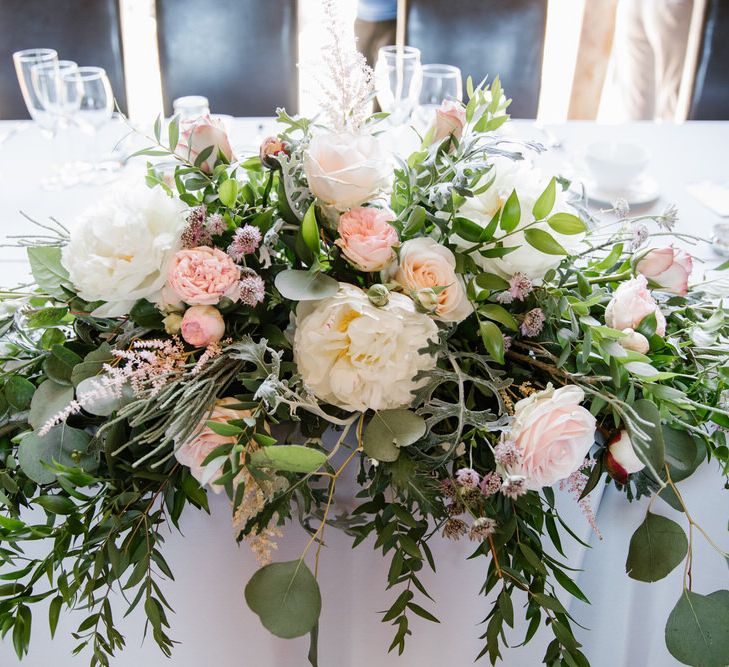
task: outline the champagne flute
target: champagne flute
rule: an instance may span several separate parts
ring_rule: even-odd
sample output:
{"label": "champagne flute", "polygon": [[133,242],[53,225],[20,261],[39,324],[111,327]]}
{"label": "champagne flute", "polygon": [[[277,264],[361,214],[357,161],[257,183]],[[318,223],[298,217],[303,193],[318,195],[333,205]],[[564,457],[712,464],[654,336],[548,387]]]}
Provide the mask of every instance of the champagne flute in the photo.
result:
{"label": "champagne flute", "polygon": [[445,64],[427,64],[422,66],[422,83],[417,108],[414,113],[415,124],[420,128],[426,128],[433,120],[435,111],[443,101],[448,99],[458,101],[462,101],[463,91],[462,76],[461,71],[458,67]]}
{"label": "champagne flute", "polygon": [[44,136],[53,138],[55,121],[51,115],[46,112],[34,89],[32,79],[32,69],[34,65],[58,63],[58,55],[56,50],[48,48],[36,48],[17,51],[13,53],[13,60],[19,84],[24,101],[31,117],[41,129]]}
{"label": "champagne flute", "polygon": [[377,62],[375,68],[375,82],[378,102],[383,111],[390,113],[390,122],[396,125],[406,122],[417,102],[422,83],[422,68],[420,60],[420,50],[414,47],[406,46],[386,46],[379,49]]}

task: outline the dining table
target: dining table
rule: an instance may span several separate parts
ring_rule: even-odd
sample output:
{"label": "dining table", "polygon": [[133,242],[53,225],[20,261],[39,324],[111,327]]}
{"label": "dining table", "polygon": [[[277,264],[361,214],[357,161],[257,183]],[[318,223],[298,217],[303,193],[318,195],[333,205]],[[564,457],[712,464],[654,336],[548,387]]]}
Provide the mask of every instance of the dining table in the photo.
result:
{"label": "dining table", "polygon": [[[387,651],[396,629],[380,619],[400,591],[386,588],[389,559],[369,540],[353,550],[350,535],[328,528],[318,572],[323,601],[319,637],[319,667],[470,666],[483,647],[484,621],[495,598],[481,592],[488,564],[484,557],[468,559],[476,544],[437,537],[432,542],[438,573],[426,572],[422,580],[435,602],[422,597],[416,601],[439,618],[438,624],[414,617],[404,655]],[[170,636],[177,641],[171,664],[180,667],[211,665],[246,667],[304,667],[307,663],[308,637],[286,640],[271,636],[245,602],[242,590],[259,565],[244,543],[236,544],[228,497],[209,493],[210,514],[187,507],[177,530],[170,528],[164,550],[175,579],[160,584],[172,607]],[[570,494],[557,491],[558,510],[586,547],[562,532],[566,562],[591,604],[582,603],[560,589],[560,597],[577,623],[576,635],[593,667],[662,667],[680,664],[664,648],[664,628],[669,612],[682,592],[682,566],[654,585],[628,579],[624,568],[630,537],[646,515],[647,498],[629,502],[613,484],[600,484],[590,495],[600,534],[594,532]],[[146,157],[118,158],[147,144],[151,129],[114,119],[91,138],[70,127],[49,139],[31,121],[0,121],[0,237],[43,235],[51,217],[71,230],[78,215],[114,189],[144,179]],[[531,158],[543,171],[581,179],[585,148],[597,139],[641,144],[651,156],[646,172],[658,184],[658,198],[635,212],[649,215],[673,204],[680,210],[676,231],[709,240],[714,225],[725,220],[697,200],[686,188],[697,181],[729,180],[725,151],[729,143],[729,122],[688,122],[681,124],[642,122],[614,125],[577,121],[545,126],[529,121],[512,121],[506,137],[535,140],[552,148]],[[85,616],[83,611],[63,614],[53,640],[47,626],[47,607],[40,603],[34,611],[30,653],[20,664],[8,635],[0,644],[0,665],[67,666],[88,664],[90,655],[71,656],[76,642],[71,636]],[[729,499],[713,460],[679,485],[693,517],[724,551],[729,551]],[[119,591],[111,599],[119,629],[126,637],[126,646],[111,663],[117,667],[152,667],[169,664],[149,635],[143,642],[145,618],[139,607],[126,617],[126,597]],[[539,665],[552,635],[543,625],[530,643],[521,647],[526,629],[523,598],[515,597],[515,627],[507,629],[503,664],[513,667]],[[699,535],[694,535],[693,589],[706,594],[728,584],[727,562]],[[237,157],[256,153],[261,140],[277,130],[272,118],[237,118],[226,121]],[[17,238],[8,238],[0,248],[0,285],[5,288],[29,281],[29,265]],[[711,270],[723,261],[710,243],[685,238],[696,261],[693,282],[717,278]],[[297,524],[284,526],[273,560],[297,559],[310,536]],[[353,480],[337,489],[335,512],[342,513],[355,507]],[[391,145],[405,152],[415,138],[404,129],[393,128]],[[686,525],[685,518],[658,499],[650,509]],[[113,158],[90,167],[86,159],[115,149]],[[592,213],[614,223],[613,213],[592,206]]]}

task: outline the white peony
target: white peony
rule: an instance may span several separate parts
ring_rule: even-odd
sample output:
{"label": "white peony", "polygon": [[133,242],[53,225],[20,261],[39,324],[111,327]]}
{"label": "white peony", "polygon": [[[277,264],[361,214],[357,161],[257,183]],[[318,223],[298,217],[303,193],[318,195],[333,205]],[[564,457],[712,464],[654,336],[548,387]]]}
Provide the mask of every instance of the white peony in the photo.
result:
{"label": "white peony", "polygon": [[318,134],[312,139],[304,157],[304,169],[309,187],[314,195],[322,202],[341,211],[357,206],[370,200],[389,185],[392,170],[389,157],[378,137],[365,134],[337,133]]}
{"label": "white peony", "polygon": [[181,229],[185,221],[181,214],[184,204],[168,196],[159,188],[150,189],[145,187],[115,193],[107,199],[93,206],[81,215],[71,233],[70,243],[63,249],[62,261],[79,296],[87,301],[106,301],[92,314],[103,317],[116,317],[126,315],[137,300],[145,298],[153,302],[157,300],[166,280],[168,263],[178,248]]}
{"label": "white peony", "polygon": [[[534,282],[539,282],[549,270],[557,267],[563,259],[563,255],[550,255],[541,252],[527,243],[523,228],[535,221],[531,211],[534,204],[549,183],[549,179],[544,176],[526,160],[518,161],[496,156],[492,161],[494,166],[483,180],[495,179],[485,192],[466,200],[459,210],[459,215],[469,219],[484,227],[488,224],[505,203],[512,191],[516,190],[520,205],[521,217],[517,227],[503,243],[508,247],[518,246],[518,249],[501,258],[486,258],[474,251],[470,255],[483,270],[499,275],[507,279],[519,271]],[[547,231],[569,252],[576,251],[585,234],[563,235],[553,231],[545,221],[530,227]],[[564,194],[558,186],[554,205],[551,214],[558,212],[571,212],[571,208],[567,203]],[[473,244],[455,235],[452,240],[461,248],[471,248]],[[495,235],[496,240],[505,234],[503,230],[498,229]]]}
{"label": "white peony", "polygon": [[437,326],[428,315],[417,312],[411,299],[401,294],[392,293],[388,304],[380,309],[372,304],[363,290],[341,282],[338,294],[316,302],[300,302],[297,309],[294,342],[294,359],[306,384],[320,400],[353,411],[393,409],[410,405],[413,397],[411,392],[421,385],[413,379],[419,371],[435,368],[436,357],[418,352],[437,337]]}

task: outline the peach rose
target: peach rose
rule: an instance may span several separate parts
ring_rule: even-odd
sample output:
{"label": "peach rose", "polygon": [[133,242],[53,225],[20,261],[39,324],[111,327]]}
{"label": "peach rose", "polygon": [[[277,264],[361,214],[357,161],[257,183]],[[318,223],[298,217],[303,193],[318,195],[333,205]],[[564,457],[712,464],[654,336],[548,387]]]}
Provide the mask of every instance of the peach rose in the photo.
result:
{"label": "peach rose", "polygon": [[181,322],[180,331],[183,339],[189,344],[198,347],[206,347],[221,340],[225,332],[225,322],[219,310],[213,306],[197,305],[186,310]]}
{"label": "peach rose", "polygon": [[605,456],[605,464],[608,471],[613,478],[621,484],[627,484],[629,474],[636,473],[643,469],[646,465],[637,457],[627,431],[622,430],[610,440]]}
{"label": "peach rose", "polygon": [[356,207],[343,214],[339,220],[338,230],[340,237],[335,243],[341,248],[343,255],[357,268],[365,272],[381,271],[396,257],[393,248],[400,244],[396,230],[387,222],[394,219],[394,215],[391,211],[368,207]]}
{"label": "peach rose", "polygon": [[576,386],[565,386],[555,390],[550,383],[545,390],[537,392],[517,402],[510,436],[520,455],[520,462],[516,464],[517,470],[509,470],[513,474],[522,475],[526,478],[525,487],[531,490],[538,490],[545,486],[550,486],[567,477],[580,468],[594,441],[596,420],[592,414],[579,404],[584,400],[584,391]]}
{"label": "peach rose", "polygon": [[693,268],[692,256],[683,250],[671,246],[662,248],[655,248],[648,251],[636,265],[636,271],[644,276],[657,285],[664,291],[683,296],[688,293],[688,281]]}
{"label": "peach rose", "polygon": [[622,331],[627,328],[636,329],[643,319],[651,313],[655,313],[657,325],[656,332],[659,336],[664,336],[666,329],[666,319],[647,288],[647,281],[645,276],[639,274],[634,278],[621,284],[615,292],[605,311],[605,321],[608,326]]}
{"label": "peach rose", "polygon": [[394,280],[408,291],[417,293],[425,289],[444,288],[437,295],[437,305],[435,309],[435,317],[445,322],[460,322],[471,314],[473,308],[467,297],[463,278],[455,271],[456,261],[452,252],[429,237],[421,237],[406,241],[402,246],[400,252],[399,264],[394,274]]}
{"label": "peach rose", "polygon": [[441,105],[435,112],[435,119],[431,128],[434,132],[433,139],[433,143],[438,143],[452,134],[456,139],[460,139],[466,122],[466,111],[461,103],[449,100],[444,100]]}
{"label": "peach rose", "polygon": [[224,297],[238,302],[240,295],[241,270],[227,254],[218,249],[204,246],[178,251],[173,257],[168,270],[168,279],[165,294],[165,302],[175,302],[175,297],[189,305],[216,305]]}
{"label": "peach rose", "polygon": [[220,493],[224,486],[213,484],[221,475],[226,456],[217,457],[206,465],[203,465],[205,458],[218,447],[224,444],[236,442],[237,436],[222,436],[213,432],[206,424],[207,420],[219,423],[225,423],[231,420],[239,420],[251,415],[248,410],[236,410],[226,406],[238,403],[237,399],[230,397],[217,400],[211,414],[206,414],[199,424],[194,434],[191,438],[176,449],[175,456],[179,463],[189,467],[192,475],[201,485],[208,484],[215,493]]}
{"label": "peach rose", "polygon": [[194,163],[201,152],[209,147],[213,147],[211,154],[201,163],[200,168],[204,171],[210,173],[219,159],[219,155],[223,155],[229,163],[234,159],[233,152],[224,125],[220,119],[214,119],[209,115],[204,115],[195,119],[180,122],[180,136],[175,150],[177,154]]}

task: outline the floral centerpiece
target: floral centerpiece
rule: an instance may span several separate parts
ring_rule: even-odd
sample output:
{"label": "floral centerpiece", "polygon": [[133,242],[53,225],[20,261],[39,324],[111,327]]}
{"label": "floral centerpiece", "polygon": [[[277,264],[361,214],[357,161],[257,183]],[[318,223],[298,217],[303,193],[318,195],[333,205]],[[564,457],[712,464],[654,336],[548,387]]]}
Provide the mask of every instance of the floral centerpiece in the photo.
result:
{"label": "floral centerpiece", "polygon": [[[544,655],[545,664],[588,665],[573,632],[564,596],[585,599],[559,555],[574,532],[559,516],[554,486],[570,490],[592,524],[589,492],[605,480],[625,492],[627,500],[651,495],[651,505],[627,553],[627,575],[639,581],[657,581],[684,562],[684,586],[666,617],[666,646],[687,665],[727,664],[728,593],[691,589],[692,545],[702,532],[684,503],[679,484],[709,458],[720,476],[727,475],[728,312],[690,283],[692,257],[677,246],[676,211],[635,219],[618,203],[611,228],[590,218],[562,179],[543,175],[526,159],[539,145],[517,143],[500,134],[509,102],[498,82],[468,87],[468,103],[444,102],[414,154],[393,160],[378,132],[381,116],[368,116],[372,74],[334,28],[326,58],[332,74],[320,119],[293,118],[280,110],[281,133],[264,141],[259,156],[237,160],[223,128],[210,118],[155,125],[153,146],[139,153],[177,159],[173,174],[148,165],[146,186],[94,204],[68,231],[59,224],[46,225],[45,236],[26,240],[35,284],[4,293],[0,409],[0,627],[22,658],[29,646],[33,604],[49,600],[51,632],[64,608],[85,610],[75,636],[94,664],[106,665],[123,644],[108,597],[118,587],[145,610],[152,637],[168,656],[174,647],[160,577],[170,577],[161,530],[178,522],[186,505],[206,510],[208,491],[228,495],[237,532],[262,563],[245,588],[245,599],[267,629],[282,638],[311,634],[314,665],[321,599],[317,579],[325,563],[324,532],[336,525],[388,558],[393,602],[381,619],[394,627],[391,649],[403,652],[413,616],[437,620],[420,572],[435,565],[429,544],[433,539],[469,540],[484,565],[483,592],[491,602],[481,654],[494,663],[505,653],[505,628],[515,625],[514,594],[525,595],[526,642],[544,622],[555,634]],[[311,537],[297,561],[272,562],[272,550],[286,524],[297,519]],[[350,516],[332,518],[337,480],[350,465],[358,468],[359,505]],[[678,522],[650,511],[655,500],[685,515],[689,536]],[[42,556],[27,556],[22,546],[33,541],[48,547]]]}

